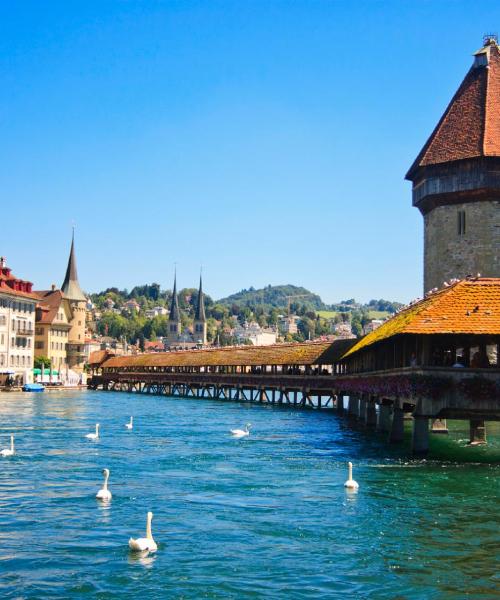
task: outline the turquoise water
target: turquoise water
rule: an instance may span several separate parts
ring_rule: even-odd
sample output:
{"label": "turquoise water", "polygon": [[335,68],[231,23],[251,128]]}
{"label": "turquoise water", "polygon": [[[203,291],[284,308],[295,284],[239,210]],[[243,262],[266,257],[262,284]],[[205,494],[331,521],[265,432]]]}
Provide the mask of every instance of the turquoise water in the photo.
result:
{"label": "turquoise water", "polygon": [[[499,590],[499,445],[498,426],[487,448],[465,448],[466,424],[458,424],[449,436],[432,436],[433,459],[414,461],[407,453],[409,446],[389,447],[381,436],[353,428],[330,411],[303,411],[227,402],[99,392],[58,392],[41,394],[1,394],[0,399],[0,447],[7,447],[10,431],[16,435],[16,456],[0,459],[0,598],[345,598],[396,599],[493,598]],[[127,538],[144,534],[146,511],[154,511],[153,532],[160,551],[141,559],[128,554]],[[110,468],[111,504],[103,505],[93,497],[101,484],[103,467]],[[359,494],[347,494],[343,487],[348,459],[355,464],[354,478],[360,483]],[[252,422],[250,438],[233,440],[227,430]],[[97,443],[84,439],[99,421],[102,437]],[[135,428],[129,432],[123,425],[134,414]],[[472,462],[458,462],[452,459],[457,455]]]}

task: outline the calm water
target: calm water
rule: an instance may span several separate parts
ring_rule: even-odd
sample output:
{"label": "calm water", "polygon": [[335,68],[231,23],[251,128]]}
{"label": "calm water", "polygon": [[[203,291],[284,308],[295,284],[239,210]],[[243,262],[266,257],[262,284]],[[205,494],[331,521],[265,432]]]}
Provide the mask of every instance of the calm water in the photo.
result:
{"label": "calm water", "polygon": [[[7,447],[9,432],[16,434],[17,456],[0,459],[0,598],[345,598],[396,599],[493,598],[499,590],[499,443],[498,426],[488,449],[465,449],[466,425],[459,422],[450,436],[433,436],[433,460],[414,461],[406,454],[407,447],[391,448],[377,435],[355,430],[330,412],[298,411],[243,404],[99,392],[62,392],[39,394],[0,394],[0,447]],[[139,560],[128,554],[128,536],[144,535],[146,511],[154,511],[153,533],[160,547],[157,554]],[[101,469],[110,468],[113,502],[105,507],[93,498],[102,481]],[[345,493],[346,461],[353,460],[360,489],[356,496]],[[228,436],[228,429],[253,423],[251,438],[236,440]],[[101,440],[93,443],[84,438],[98,420],[101,425]],[[132,433],[123,427],[132,414],[136,425]]]}

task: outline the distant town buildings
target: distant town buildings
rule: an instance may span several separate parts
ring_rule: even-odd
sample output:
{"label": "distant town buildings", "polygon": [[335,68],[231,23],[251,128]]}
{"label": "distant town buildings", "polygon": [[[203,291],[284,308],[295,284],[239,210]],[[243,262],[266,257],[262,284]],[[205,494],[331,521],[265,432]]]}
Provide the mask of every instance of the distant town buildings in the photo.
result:
{"label": "distant town buildings", "polygon": [[15,277],[7,266],[5,257],[0,257],[0,385],[4,385],[7,381],[20,384],[32,382],[32,374],[34,351],[35,317],[35,310],[37,298],[32,291],[32,283]]}
{"label": "distant town buildings", "polygon": [[300,320],[300,317],[293,315],[289,315],[287,316],[283,316],[279,318],[278,325],[280,333],[285,335],[290,334],[296,334],[298,331],[298,324]]}
{"label": "distant town buildings", "polygon": [[147,309],[144,314],[145,314],[146,318],[151,319],[152,319],[158,316],[164,316],[169,314],[169,312],[165,307],[161,306],[157,306],[151,309]]}
{"label": "distant town buildings", "polygon": [[349,321],[342,321],[338,323],[333,322],[332,330],[337,338],[346,339],[352,339],[356,337],[353,333],[351,325]]}
{"label": "distant town buildings", "polygon": [[236,342],[240,344],[246,342],[258,346],[262,346],[275,344],[277,340],[277,333],[275,329],[269,328],[261,328],[257,322],[246,322],[242,325],[237,325],[233,330],[232,334],[236,340]]}
{"label": "distant town buildings", "polygon": [[363,332],[365,335],[375,330],[382,325],[384,321],[380,319],[373,319],[366,323],[363,328]]}

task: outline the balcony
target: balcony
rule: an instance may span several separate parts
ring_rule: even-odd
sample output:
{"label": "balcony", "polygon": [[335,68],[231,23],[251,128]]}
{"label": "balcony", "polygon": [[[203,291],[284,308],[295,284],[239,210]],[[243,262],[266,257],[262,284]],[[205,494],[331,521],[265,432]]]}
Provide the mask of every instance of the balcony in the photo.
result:
{"label": "balcony", "polygon": [[35,330],[33,329],[19,329],[14,332],[16,336],[33,336],[35,332]]}

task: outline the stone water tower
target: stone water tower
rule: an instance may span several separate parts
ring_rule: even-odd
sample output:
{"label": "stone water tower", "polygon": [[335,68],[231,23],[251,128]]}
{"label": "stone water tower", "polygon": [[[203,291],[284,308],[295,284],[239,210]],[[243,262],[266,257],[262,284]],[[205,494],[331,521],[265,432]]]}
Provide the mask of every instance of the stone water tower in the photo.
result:
{"label": "stone water tower", "polygon": [[500,277],[500,50],[496,36],[486,36],[481,49],[474,54],[474,62],[430,137],[406,175],[413,185],[413,205],[419,209],[424,218],[424,293],[434,288],[441,288],[446,280],[479,274],[486,277]]}

